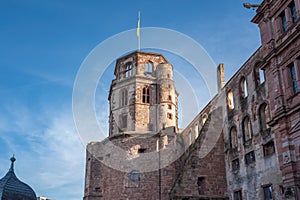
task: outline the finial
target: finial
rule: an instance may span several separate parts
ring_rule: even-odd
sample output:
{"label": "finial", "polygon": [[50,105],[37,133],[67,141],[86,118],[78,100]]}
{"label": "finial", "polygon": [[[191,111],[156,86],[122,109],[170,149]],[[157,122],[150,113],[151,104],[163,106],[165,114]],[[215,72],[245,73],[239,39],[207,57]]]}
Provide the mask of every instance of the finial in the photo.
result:
{"label": "finial", "polygon": [[9,159],[11,160],[11,164],[10,171],[12,171],[13,173],[14,169],[14,163],[16,160],[15,156],[14,158],[14,153],[13,156]]}

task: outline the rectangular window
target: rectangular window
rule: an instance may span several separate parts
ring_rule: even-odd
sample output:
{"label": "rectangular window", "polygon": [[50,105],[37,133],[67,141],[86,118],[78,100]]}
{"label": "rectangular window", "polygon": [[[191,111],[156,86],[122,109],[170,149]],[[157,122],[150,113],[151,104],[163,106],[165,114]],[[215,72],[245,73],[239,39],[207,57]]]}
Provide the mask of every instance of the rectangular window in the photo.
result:
{"label": "rectangular window", "polygon": [[234,194],[234,198],[232,199],[237,200],[242,200],[242,192],[240,189],[239,191],[235,191]]}
{"label": "rectangular window", "polygon": [[264,156],[268,156],[274,154],[275,152],[275,148],[274,143],[275,142],[271,141],[269,142],[263,146],[264,154]]}
{"label": "rectangular window", "polygon": [[240,166],[239,163],[239,159],[236,159],[232,161],[232,170],[234,171],[239,170]]}
{"label": "rectangular window", "polygon": [[299,92],[299,88],[298,86],[296,72],[294,64],[293,63],[290,67],[291,83],[292,81],[293,92],[294,94],[298,92]]}
{"label": "rectangular window", "polygon": [[248,165],[255,162],[255,155],[254,151],[252,151],[248,153],[245,155],[245,161],[246,165]]}
{"label": "rectangular window", "polygon": [[287,23],[285,12],[283,12],[280,16],[282,24],[283,31],[287,31],[288,28]]}
{"label": "rectangular window", "polygon": [[263,69],[259,69],[259,80],[260,84],[264,83],[265,81],[265,77],[264,70]]}
{"label": "rectangular window", "polygon": [[292,17],[292,23],[294,23],[298,20],[297,19],[296,7],[294,3],[293,3],[289,6],[291,11]]}
{"label": "rectangular window", "polygon": [[264,199],[265,200],[273,200],[272,195],[272,187],[270,184],[269,186],[263,187]]}

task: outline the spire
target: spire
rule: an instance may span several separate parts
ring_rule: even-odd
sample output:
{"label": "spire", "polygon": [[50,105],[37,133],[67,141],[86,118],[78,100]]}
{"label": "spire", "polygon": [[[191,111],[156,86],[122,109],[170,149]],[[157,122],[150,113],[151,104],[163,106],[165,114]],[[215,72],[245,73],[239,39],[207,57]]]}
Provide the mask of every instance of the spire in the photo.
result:
{"label": "spire", "polygon": [[14,172],[14,163],[16,160],[14,156],[13,154],[13,158],[12,156],[10,160],[11,160],[11,166],[9,171]]}

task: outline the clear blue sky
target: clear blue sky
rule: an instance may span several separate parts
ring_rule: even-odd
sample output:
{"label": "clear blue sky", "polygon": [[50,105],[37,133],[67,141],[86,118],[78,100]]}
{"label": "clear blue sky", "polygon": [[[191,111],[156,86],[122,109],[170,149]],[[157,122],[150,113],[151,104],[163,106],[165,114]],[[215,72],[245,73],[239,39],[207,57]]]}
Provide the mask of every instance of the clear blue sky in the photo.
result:
{"label": "clear blue sky", "polygon": [[[67,200],[82,199],[83,195],[85,154],[85,148],[81,143],[75,131],[72,115],[72,90],[77,71],[85,58],[92,49],[101,42],[113,35],[136,27],[138,10],[141,10],[141,27],[159,27],[172,29],[183,33],[191,37],[203,46],[213,59],[215,63],[225,63],[226,76],[228,80],[236,71],[260,45],[259,31],[256,25],[250,22],[256,11],[243,8],[241,0],[212,1],[208,0],[192,0],[188,1],[176,0],[152,1],[138,0],[101,1],[97,0],[82,1],[74,0],[2,0],[0,4],[0,66],[1,70],[0,77],[0,176],[5,175],[10,165],[9,159],[12,154],[16,154],[16,173],[18,177],[31,185],[35,190],[38,196],[45,196],[58,200],[62,199]],[[252,0],[251,3],[260,3],[260,0]]]}

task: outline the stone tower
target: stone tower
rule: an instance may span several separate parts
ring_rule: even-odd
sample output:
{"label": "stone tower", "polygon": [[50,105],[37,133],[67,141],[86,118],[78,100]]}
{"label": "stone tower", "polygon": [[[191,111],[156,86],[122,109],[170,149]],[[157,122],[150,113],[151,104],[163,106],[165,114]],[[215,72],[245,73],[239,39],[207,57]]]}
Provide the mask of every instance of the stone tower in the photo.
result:
{"label": "stone tower", "polygon": [[160,54],[136,51],[117,60],[114,73],[116,77],[116,79],[112,81],[108,99],[110,104],[109,131],[110,136],[123,133],[156,133],[163,128],[172,126],[177,128],[178,120],[178,94],[175,88],[173,78],[173,66]]}

